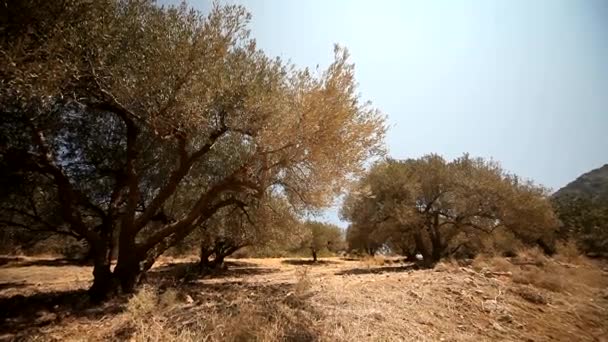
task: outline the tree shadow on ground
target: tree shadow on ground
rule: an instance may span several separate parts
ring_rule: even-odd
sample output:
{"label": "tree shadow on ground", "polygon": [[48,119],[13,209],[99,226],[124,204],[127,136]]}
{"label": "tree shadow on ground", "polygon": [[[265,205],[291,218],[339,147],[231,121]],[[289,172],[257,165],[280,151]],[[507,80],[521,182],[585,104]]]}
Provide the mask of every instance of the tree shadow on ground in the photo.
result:
{"label": "tree shadow on ground", "polygon": [[[390,258],[384,259],[384,263],[390,264],[394,264],[405,263],[411,262],[411,260],[406,257],[401,257],[397,258]],[[367,257],[360,256],[358,257],[340,257],[340,260],[347,261],[363,261],[367,259],[365,258]],[[375,258],[372,256],[368,256],[367,258]]]}
{"label": "tree shadow on ground", "polygon": [[25,260],[25,258],[17,256],[0,256],[0,266],[6,265],[6,264],[14,262],[18,262],[24,260]]}
{"label": "tree shadow on ground", "polygon": [[[193,279],[202,281],[175,282],[175,278],[188,267],[196,267],[197,263],[179,263],[159,266],[150,271],[146,282],[153,285],[160,294],[170,289],[174,289],[182,296],[188,295],[192,303],[185,306],[174,324],[180,328],[188,328],[191,323],[194,330],[199,321],[208,319],[210,310],[220,317],[232,317],[248,310],[246,315],[257,316],[254,325],[242,329],[255,329],[256,325],[272,325],[274,320],[285,320],[287,324],[282,324],[286,341],[316,341],[318,336],[309,317],[321,317],[307,301],[308,297],[296,294],[295,281],[261,282],[249,281],[246,277],[250,275],[270,273],[280,269],[261,267],[255,264],[238,261],[230,261],[226,270]],[[92,304],[85,289],[78,290],[52,291],[27,295],[16,295],[9,298],[0,298],[0,340],[27,340],[44,336],[49,326],[67,324],[74,320],[85,322],[95,322],[106,316],[111,316],[124,312],[130,296],[119,296],[102,304]],[[116,339],[123,339],[120,335],[126,331],[115,331]],[[22,286],[17,283],[6,283],[5,286]],[[205,282],[210,278],[215,278],[210,282]],[[267,317],[273,316],[270,322]]]}
{"label": "tree shadow on ground", "polygon": [[279,271],[279,268],[262,267],[256,264],[240,261],[226,261],[222,267],[217,269],[206,269],[200,270],[198,262],[180,263],[172,263],[154,268],[146,274],[146,281],[159,285],[168,284],[179,282],[187,282],[201,279],[222,278],[241,278],[249,276],[273,273]]}
{"label": "tree shadow on ground", "polygon": [[85,317],[89,319],[98,319],[105,315],[118,313],[123,311],[123,304],[127,298],[117,298],[101,305],[95,305],[90,302],[87,290],[80,289],[67,291],[56,291],[32,294],[28,296],[18,295],[7,298],[0,298],[0,335],[11,334],[13,340],[27,339],[28,336],[37,336],[40,328],[60,321],[66,317]]}
{"label": "tree shadow on ground", "polygon": [[363,260],[363,257],[340,257],[340,260],[347,261],[359,261]]}
{"label": "tree shadow on ground", "polygon": [[344,270],[336,272],[335,275],[352,275],[373,274],[377,274],[397,272],[404,272],[421,269],[417,264],[411,263],[413,264],[409,264],[397,266],[391,266],[369,267],[363,267]]}
{"label": "tree shadow on ground", "polygon": [[308,259],[286,259],[281,261],[281,263],[291,265],[299,265],[318,266],[334,264],[338,264],[338,262],[329,260],[318,259],[320,260],[315,261]]}
{"label": "tree shadow on ground", "polygon": [[2,290],[9,289],[20,288],[28,286],[29,285],[25,282],[7,282],[5,283],[0,283],[0,291]]}
{"label": "tree shadow on ground", "polygon": [[28,259],[18,257],[14,258],[0,258],[0,265],[5,268],[19,268],[33,266],[47,266],[51,267],[72,266],[88,266],[87,262],[80,259],[69,259],[65,258],[51,259]]}

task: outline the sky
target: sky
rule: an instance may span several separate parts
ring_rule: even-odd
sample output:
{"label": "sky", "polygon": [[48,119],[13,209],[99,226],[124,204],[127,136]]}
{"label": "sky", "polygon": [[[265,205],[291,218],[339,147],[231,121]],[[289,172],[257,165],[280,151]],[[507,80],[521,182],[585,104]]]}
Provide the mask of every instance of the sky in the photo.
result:
{"label": "sky", "polygon": [[[499,161],[505,169],[556,190],[585,172],[608,163],[608,1],[604,0],[476,0],[361,1],[357,0],[225,0],[221,3],[243,4],[252,14],[251,33],[260,47],[272,56],[279,56],[302,67],[326,67],[332,60],[334,42],[347,47],[356,66],[356,75],[362,99],[370,101],[387,116],[389,127],[386,140],[390,155],[395,158],[413,158],[435,152],[451,160],[465,152]],[[191,0],[189,4],[201,10],[209,9],[209,1]],[[328,220],[343,226],[333,209],[326,214]]]}

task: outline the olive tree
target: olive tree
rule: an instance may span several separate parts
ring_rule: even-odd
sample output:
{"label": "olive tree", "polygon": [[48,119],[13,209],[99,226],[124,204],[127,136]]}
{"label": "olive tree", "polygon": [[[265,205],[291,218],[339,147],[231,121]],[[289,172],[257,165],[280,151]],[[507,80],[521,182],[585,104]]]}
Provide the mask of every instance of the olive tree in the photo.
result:
{"label": "olive tree", "polygon": [[547,198],[547,190],[528,181],[524,181],[503,171],[497,163],[479,158],[471,158],[467,155],[449,162],[437,155],[429,155],[403,161],[389,160],[376,164],[348,195],[342,209],[342,216],[350,221],[360,229],[367,230],[367,235],[388,243],[407,254],[418,253],[422,254],[427,265],[433,265],[443,257],[453,254],[464,244],[480,235],[490,235],[500,229],[505,229],[523,241],[548,246],[558,223]]}
{"label": "olive tree", "polygon": [[300,223],[300,242],[296,249],[301,252],[308,250],[311,254],[314,263],[318,258],[318,254],[323,251],[335,252],[343,248],[344,244],[344,236],[342,229],[336,225],[315,221],[309,220]]}
{"label": "olive tree", "polygon": [[552,196],[552,202],[559,218],[562,223],[560,230],[560,237],[564,240],[570,239],[576,242],[579,248],[590,255],[603,256],[608,255],[608,200],[600,197],[594,198],[588,196],[569,194],[560,194]]}
{"label": "olive tree", "polygon": [[[265,54],[248,35],[249,14],[241,6],[214,6],[206,16],[183,5],[176,7],[159,7],[152,1],[106,0],[94,1],[74,0],[54,1],[30,0],[5,3],[0,24],[0,105],[2,120],[0,127],[0,163],[3,174],[19,184],[1,198],[2,225],[23,226],[75,235],[92,246],[94,281],[90,293],[99,300],[117,289],[132,292],[141,276],[164,251],[210,220],[218,211],[260,201],[270,190],[282,194],[294,208],[301,210],[326,206],[343,188],[350,175],[361,171],[364,160],[382,151],[385,118],[358,97],[353,68],[344,49],[336,47],[334,62],[324,71],[313,74]],[[116,268],[111,269],[111,250],[118,248]],[[195,189],[196,196],[180,195],[186,189]]]}

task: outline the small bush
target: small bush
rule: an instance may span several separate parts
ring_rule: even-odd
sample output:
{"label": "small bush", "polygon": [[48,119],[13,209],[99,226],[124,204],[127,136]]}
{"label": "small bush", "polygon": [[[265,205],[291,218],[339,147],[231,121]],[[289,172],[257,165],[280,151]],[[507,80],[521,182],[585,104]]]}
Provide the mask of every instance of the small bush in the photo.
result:
{"label": "small bush", "polygon": [[365,256],[361,261],[362,263],[368,267],[377,266],[382,266],[386,264],[387,264],[387,260],[385,257],[381,256]]}
{"label": "small bush", "polygon": [[532,270],[522,271],[514,274],[512,280],[516,283],[536,286],[534,287],[545,289],[554,292],[559,292],[563,291],[565,287],[565,283],[560,274],[556,274],[543,269],[536,268],[538,269]]}
{"label": "small bush", "polygon": [[511,262],[503,257],[494,256],[490,256],[483,254],[479,254],[473,261],[471,265],[473,269],[479,272],[483,270],[488,270],[496,272],[509,272],[513,270],[514,266]]}
{"label": "small bush", "polygon": [[575,241],[571,240],[557,245],[557,253],[554,258],[559,261],[573,264],[584,265],[588,264],[588,260],[580,251]]}
{"label": "small bush", "polygon": [[135,295],[131,297],[127,305],[127,311],[135,320],[140,319],[144,319],[152,313],[155,309],[157,305],[158,301],[158,296],[154,289],[148,286],[143,286]]}
{"label": "small bush", "polygon": [[296,276],[297,278],[295,286],[295,294],[300,297],[306,294],[310,289],[312,285],[312,282],[309,277],[308,273],[309,269],[306,267],[305,267],[298,269],[296,272]]}
{"label": "small bush", "polygon": [[230,256],[233,258],[238,259],[250,258],[252,257],[250,249],[247,247],[245,247],[238,250]]}
{"label": "small bush", "polygon": [[158,303],[161,308],[166,309],[170,309],[178,305],[179,303],[179,296],[178,292],[174,289],[173,288],[169,288],[163,293],[158,297]]}
{"label": "small bush", "polygon": [[541,267],[547,263],[548,259],[542,251],[539,248],[535,247],[520,251],[517,256],[518,262],[532,264]]}

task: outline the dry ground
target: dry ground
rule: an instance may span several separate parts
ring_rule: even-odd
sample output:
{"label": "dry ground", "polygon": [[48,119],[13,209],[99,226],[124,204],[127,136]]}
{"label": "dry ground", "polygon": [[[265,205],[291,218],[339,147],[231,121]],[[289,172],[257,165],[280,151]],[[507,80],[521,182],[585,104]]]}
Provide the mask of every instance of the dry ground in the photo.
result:
{"label": "dry ground", "polygon": [[532,255],[510,260],[499,258],[478,258],[465,267],[454,262],[443,263],[433,270],[417,270],[410,264],[384,259],[348,260],[329,258],[315,264],[299,259],[243,259],[230,261],[228,270],[201,278],[186,260],[164,259],[151,271],[142,292],[130,298],[123,297],[100,306],[90,306],[85,291],[91,280],[91,268],[71,264],[66,261],[39,258],[3,259],[0,269],[0,340],[71,341],[91,341],[114,340],[147,341],[181,340],[188,341],[436,341],[608,341],[608,273],[597,264],[580,258],[555,260]]}

